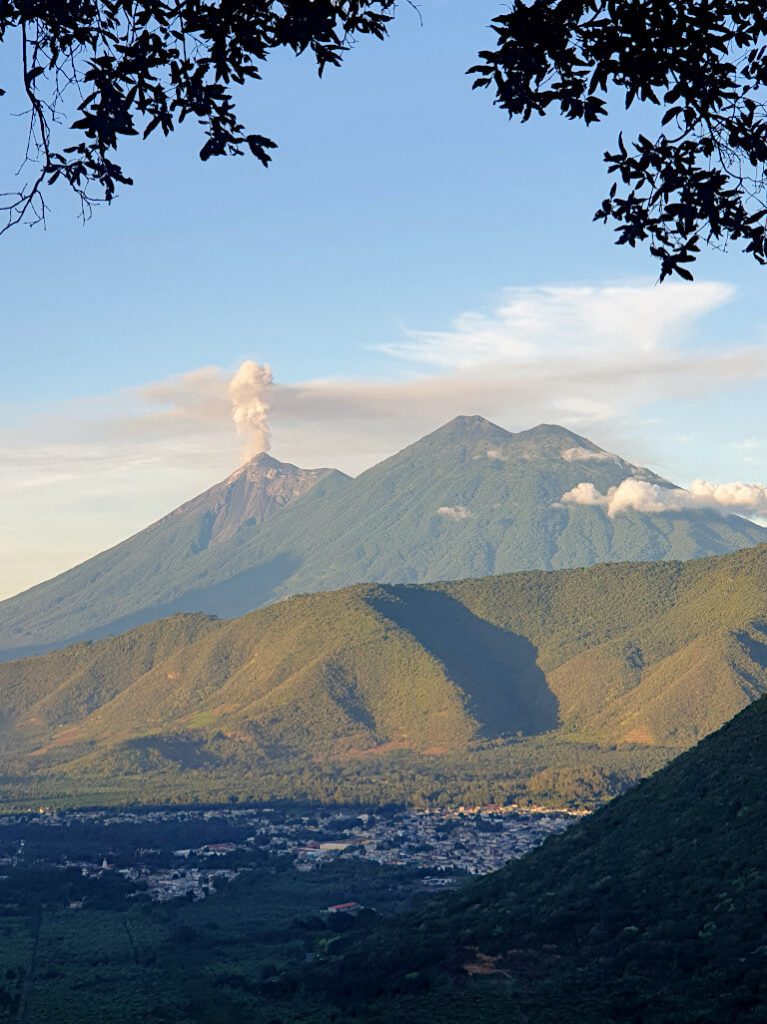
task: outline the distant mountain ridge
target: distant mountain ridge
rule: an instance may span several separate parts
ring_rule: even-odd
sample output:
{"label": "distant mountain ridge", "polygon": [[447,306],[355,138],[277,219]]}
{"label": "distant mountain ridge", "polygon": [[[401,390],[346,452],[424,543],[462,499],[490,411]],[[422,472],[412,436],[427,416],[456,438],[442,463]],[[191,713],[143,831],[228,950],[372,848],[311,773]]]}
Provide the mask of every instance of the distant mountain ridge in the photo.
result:
{"label": "distant mountain ridge", "polygon": [[414,800],[417,793],[439,793],[449,801],[503,802],[526,795],[554,798],[612,792],[691,745],[767,691],[767,544],[725,556],[687,562],[609,564],[554,572],[531,572],[429,585],[360,585],[341,591],[292,597],[229,622],[198,615],[175,616],[108,639],[1,665],[0,796],[13,789],[47,799],[62,791],[93,804],[118,791],[123,799],[188,797],[218,791],[250,794],[259,799],[290,797]]}
{"label": "distant mountain ridge", "polygon": [[360,582],[426,582],[524,570],[576,567],[607,561],[687,559],[728,552],[767,541],[767,529],[740,518],[703,510],[648,515],[633,511],[611,518],[600,508],[561,504],[561,497],[580,482],[591,482],[602,494],[631,476],[669,488],[674,485],[601,449],[588,439],[557,425],[544,425],[513,434],[479,416],[460,416],[354,479],[332,470],[305,471],[264,455],[148,529],[50,581],[0,603],[0,659],[115,633],[178,611],[203,612],[231,618],[291,594],[329,590]]}

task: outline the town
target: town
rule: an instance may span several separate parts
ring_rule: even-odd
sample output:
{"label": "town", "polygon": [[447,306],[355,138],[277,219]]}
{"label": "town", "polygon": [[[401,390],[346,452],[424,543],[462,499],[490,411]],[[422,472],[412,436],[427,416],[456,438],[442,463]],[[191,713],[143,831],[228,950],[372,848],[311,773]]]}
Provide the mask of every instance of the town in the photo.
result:
{"label": "town", "polygon": [[517,805],[436,809],[354,809],[249,807],[63,811],[41,809],[38,814],[7,816],[0,826],[0,867],[47,866],[78,868],[85,877],[96,879],[116,874],[135,885],[130,894],[144,892],[156,902],[180,898],[200,900],[259,863],[287,861],[299,872],[312,872],[331,862],[361,858],[383,865],[418,870],[420,885],[429,890],[455,885],[463,876],[488,873],[521,856],[578,820],[584,812]]}

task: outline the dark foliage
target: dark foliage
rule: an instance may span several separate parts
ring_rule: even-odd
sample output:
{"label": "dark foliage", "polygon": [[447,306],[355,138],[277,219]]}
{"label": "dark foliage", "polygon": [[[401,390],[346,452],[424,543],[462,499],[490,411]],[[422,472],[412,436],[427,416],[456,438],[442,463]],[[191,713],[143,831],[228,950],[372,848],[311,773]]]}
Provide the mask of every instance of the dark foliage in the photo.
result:
{"label": "dark foliage", "polygon": [[351,1016],[378,1024],[401,1020],[454,1022],[531,1020],[538,1024],[638,1022],[657,1024],[767,1020],[767,876],[762,840],[767,822],[767,802],[763,782],[767,758],[767,700],[762,699],[655,776],[525,858],[424,905],[411,914],[377,923],[364,935],[350,937],[311,969],[311,993],[321,988]]}
{"label": "dark foliage", "polygon": [[481,63],[472,69],[475,87],[493,87],[498,106],[524,121],[553,107],[566,117],[589,125],[607,117],[610,105],[638,103],[657,108],[658,132],[652,139],[641,133],[630,145],[619,135],[615,150],[604,155],[609,171],[617,179],[594,219],[615,223],[619,245],[649,241],[651,253],[660,261],[661,279],[675,273],[687,279],[702,241],[720,248],[735,240],[762,265],[767,261],[765,238],[765,162],[767,158],[767,9],[755,0],[518,0],[494,22],[498,49],[481,53]]}
{"label": "dark foliage", "polygon": [[[62,178],[77,193],[86,214],[94,202],[112,200],[117,187],[132,181],[115,157],[120,141],[130,136],[148,136],[159,129],[166,135],[189,116],[197,120],[205,133],[200,159],[249,152],[266,166],[275,142],[249,130],[238,119],[234,96],[235,88],[260,77],[260,67],[273,50],[286,49],[298,54],[310,52],[320,75],[328,65],[339,66],[355,35],[385,36],[395,0],[228,0],[222,3],[203,0],[30,0],[12,0],[0,6],[0,39],[9,47],[18,47],[23,87],[28,102],[29,132],[26,161],[31,173],[19,192],[4,195],[0,208],[7,214],[6,228],[18,222],[45,220],[44,188]],[[59,128],[66,144],[59,147]]]}
{"label": "dark foliage", "polygon": [[[767,262],[765,235],[767,135],[767,12],[754,0],[518,0],[493,22],[498,48],[481,52],[479,64],[471,69],[475,87],[493,87],[497,102],[510,116],[525,119],[555,107],[566,117],[589,125],[603,119],[615,103],[658,108],[657,129],[627,143],[620,132],[614,149],[603,156],[615,181],[594,219],[615,223],[618,244],[646,243],[660,263],[660,279],[676,274],[688,280],[702,242],[722,248],[736,241],[761,264]],[[312,54],[320,75],[327,65],[338,66],[355,36],[385,37],[396,0],[232,0],[65,0],[54,4],[14,0],[0,7],[0,39],[18,50],[30,129],[25,164],[31,172],[19,192],[6,193],[0,207],[7,215],[6,225],[45,220],[45,187],[63,179],[76,192],[85,215],[94,202],[111,201],[118,186],[132,183],[116,154],[120,143],[127,136],[166,134],[191,115],[205,132],[200,158],[250,153],[266,166],[276,142],[247,128],[239,121],[235,101],[236,88],[260,77],[262,64],[275,49]]]}
{"label": "dark foliage", "polygon": [[[256,848],[238,851],[246,870],[227,884],[219,877],[205,899],[194,901],[182,896],[164,903],[151,902],[141,881],[133,884],[118,873],[121,862],[146,864],[153,870],[168,860],[178,865],[181,875],[194,865],[194,855],[180,864],[170,851],[178,841],[210,841],[223,836],[243,841],[245,824],[221,815],[191,820],[138,820],[115,823],[69,820],[44,825],[39,816],[0,822],[0,1022],[36,1024],[296,1024],[310,1020],[316,1024],[331,1024],[339,1019],[333,1007],[296,992],[295,974],[316,952],[369,928],[374,917],[402,910],[424,898],[423,872],[414,867],[385,866],[360,860],[339,860],[307,873],[292,869],[289,859]],[[65,859],[100,860],[106,842],[115,868],[86,878],[78,865],[63,866]],[[327,906],[346,900],[358,901],[368,908],[357,916],[325,914]],[[235,866],[227,859],[216,859],[215,868]],[[19,855],[19,837],[25,838],[24,855]],[[292,822],[296,813],[309,807],[285,812]],[[148,841],[155,850],[136,849]]]}

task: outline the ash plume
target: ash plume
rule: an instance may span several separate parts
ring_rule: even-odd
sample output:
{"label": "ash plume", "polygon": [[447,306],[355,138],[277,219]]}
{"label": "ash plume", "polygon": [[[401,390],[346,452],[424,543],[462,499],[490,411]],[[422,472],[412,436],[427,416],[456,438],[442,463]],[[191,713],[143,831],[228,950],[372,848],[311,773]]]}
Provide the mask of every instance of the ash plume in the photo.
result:
{"label": "ash plume", "polygon": [[273,384],[273,374],[270,366],[247,360],[241,364],[231,379],[228,386],[228,395],[232,409],[232,417],[238,433],[244,438],[242,455],[244,462],[260,453],[269,451],[271,447],[270,433],[268,417],[271,406],[269,395]]}

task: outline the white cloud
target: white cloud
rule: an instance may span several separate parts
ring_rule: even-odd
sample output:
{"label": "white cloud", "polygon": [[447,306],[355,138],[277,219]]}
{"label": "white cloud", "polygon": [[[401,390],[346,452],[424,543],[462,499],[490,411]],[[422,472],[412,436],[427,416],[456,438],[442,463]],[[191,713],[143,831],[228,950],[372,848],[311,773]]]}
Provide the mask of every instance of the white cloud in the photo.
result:
{"label": "white cloud", "polygon": [[561,453],[563,460],[570,462],[583,461],[595,461],[618,462],[622,461],[619,456],[610,453],[602,450],[593,450],[580,447],[573,447],[565,450]]}
{"label": "white cloud", "polygon": [[473,518],[473,514],[470,510],[463,506],[443,506],[437,509],[437,514],[442,517],[457,521],[461,521]]}
{"label": "white cloud", "polygon": [[[599,442],[621,452],[629,445],[639,462],[650,461],[666,448],[656,440],[651,458],[646,451],[651,428],[657,436],[663,427],[642,427],[672,410],[676,421],[687,414],[705,418],[710,397],[767,378],[767,345],[689,345],[700,319],[732,298],[732,288],[715,282],[686,285],[635,284],[585,288],[545,287],[508,290],[491,311],[463,313],[441,331],[407,331],[387,347],[389,370],[378,376],[342,376],[281,381],[278,357],[268,395],[274,456],[309,467],[331,465],[356,474],[460,413],[478,413],[514,431],[543,422],[560,422],[583,433],[597,429]],[[50,558],[64,546],[57,531],[68,529],[66,551],[74,550],[72,537],[80,536],[79,559],[120,539],[231,472],[240,459],[228,388],[236,367],[206,366],[137,387],[53,407],[30,404],[9,409],[0,434],[0,471],[4,484],[0,512],[8,545],[21,553],[18,565],[40,563],[25,553],[30,543],[30,506],[54,508],[66,486],[67,522],[50,514],[36,534],[46,537]],[[30,576],[2,582],[6,593],[43,575]],[[104,516],[110,502],[121,509],[118,515]],[[742,458],[759,458],[755,449]]]}
{"label": "white cloud", "polygon": [[[716,283],[685,285],[518,289],[507,292],[503,302],[493,313],[461,315],[447,331],[406,335],[403,341],[387,349],[396,356],[388,376],[317,378],[287,383],[279,381],[268,386],[274,455],[308,466],[331,464],[354,474],[458,414],[475,411],[515,431],[545,420],[585,429],[601,423],[600,437],[610,436],[640,410],[663,401],[700,402],[709,393],[767,376],[767,347],[684,348],[677,339],[691,331],[699,317],[730,298],[731,288]],[[227,468],[239,461],[228,393],[232,370],[209,366],[107,396],[90,406],[85,417],[75,404],[38,423],[48,425],[43,447],[51,447],[51,437],[79,446],[97,437],[105,459],[120,462],[128,450],[177,468],[197,459]],[[434,359],[419,372],[403,374],[403,359],[411,364],[423,356],[425,337]]]}
{"label": "white cloud", "polygon": [[561,503],[604,508],[610,518],[631,511],[649,514],[705,509],[714,510],[723,515],[736,514],[747,517],[767,517],[767,486],[740,482],[714,483],[703,480],[694,480],[689,489],[666,487],[631,477],[602,494],[591,482],[581,482],[561,497]]}
{"label": "white cloud", "polygon": [[564,353],[568,362],[587,353],[609,359],[609,353],[619,350],[648,355],[669,339],[678,344],[697,319],[733,298],[733,287],[719,282],[698,282],[691,284],[638,285],[634,284],[582,287],[559,286],[506,289],[498,306],[490,313],[467,312],[458,316],[450,329],[437,331],[408,331],[404,340],[382,346],[382,350],[399,358],[440,367],[464,369],[499,362],[526,363],[538,359],[542,351]]}
{"label": "white cloud", "polygon": [[759,484],[733,482],[721,484],[696,479],[691,485],[690,492],[695,500],[724,510],[749,515],[767,516],[767,486]]}
{"label": "white cloud", "polygon": [[564,494],[558,504],[568,504],[601,507],[607,508],[609,504],[611,493],[609,490],[607,494],[601,494],[593,483],[584,481],[576,485]]}

